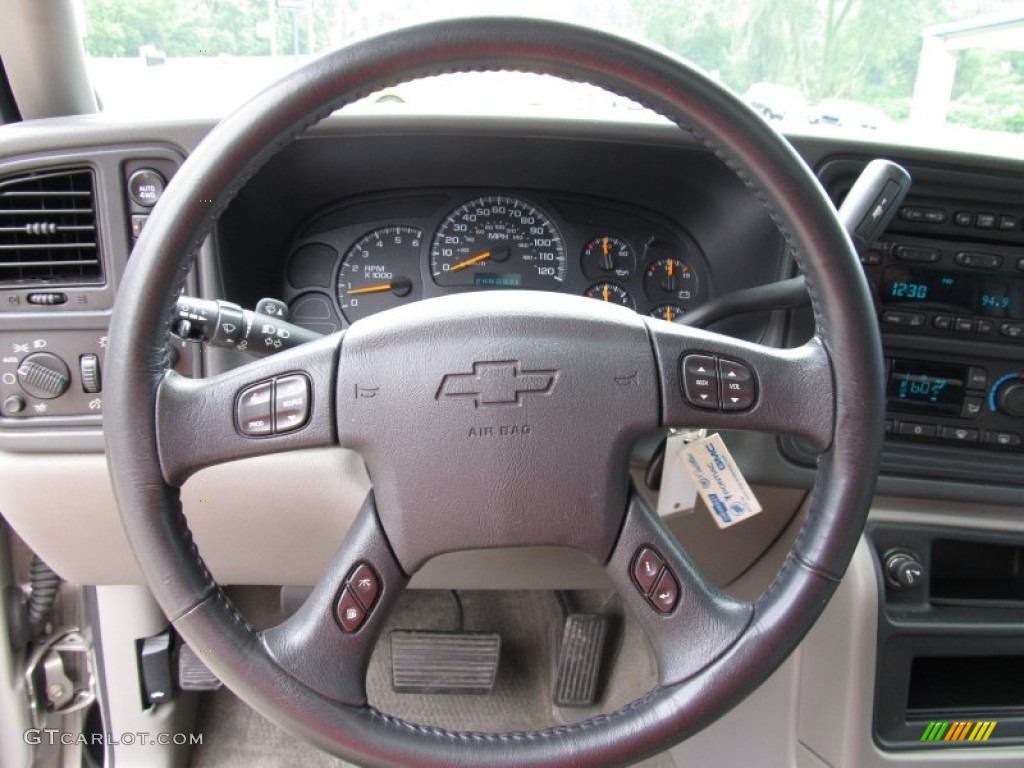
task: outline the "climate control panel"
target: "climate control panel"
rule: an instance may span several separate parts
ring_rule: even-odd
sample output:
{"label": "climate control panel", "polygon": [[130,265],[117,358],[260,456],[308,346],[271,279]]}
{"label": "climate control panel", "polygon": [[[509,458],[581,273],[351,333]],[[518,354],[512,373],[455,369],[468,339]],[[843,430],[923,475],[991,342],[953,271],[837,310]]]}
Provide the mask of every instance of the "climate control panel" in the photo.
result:
{"label": "climate control panel", "polygon": [[1024,366],[1020,362],[991,360],[955,360],[946,355],[938,355],[916,350],[887,360],[887,414],[886,431],[894,439],[925,441],[1001,450],[1024,450]]}

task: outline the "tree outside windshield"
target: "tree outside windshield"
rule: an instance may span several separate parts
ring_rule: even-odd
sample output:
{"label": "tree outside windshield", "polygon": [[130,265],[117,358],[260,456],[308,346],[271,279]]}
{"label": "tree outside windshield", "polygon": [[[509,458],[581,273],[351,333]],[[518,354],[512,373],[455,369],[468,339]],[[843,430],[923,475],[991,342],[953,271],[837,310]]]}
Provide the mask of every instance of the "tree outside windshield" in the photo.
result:
{"label": "tree outside windshield", "polygon": [[[567,20],[653,41],[699,65],[742,95],[765,118],[796,129],[805,126],[887,132],[909,123],[1024,135],[1024,11],[1019,0],[588,0],[433,0],[85,0],[85,44],[101,99],[107,109],[140,111],[148,93],[162,114],[210,109],[219,113],[309,57],[359,36],[390,27],[440,17],[502,12]],[[375,101],[442,108],[446,91],[400,87],[379,95]],[[504,101],[544,101],[546,91],[529,84],[518,90],[503,84],[499,90]],[[551,90],[550,99],[565,107],[564,92]],[[446,95],[465,101],[465,94],[450,88]]]}

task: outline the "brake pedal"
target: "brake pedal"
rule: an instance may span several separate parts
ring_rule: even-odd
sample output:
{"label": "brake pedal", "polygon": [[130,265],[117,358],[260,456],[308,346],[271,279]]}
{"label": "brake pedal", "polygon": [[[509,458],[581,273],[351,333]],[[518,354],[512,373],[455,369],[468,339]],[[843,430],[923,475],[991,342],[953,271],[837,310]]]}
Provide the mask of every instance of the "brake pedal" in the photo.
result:
{"label": "brake pedal", "polygon": [[222,687],[222,683],[219,679],[204,663],[187,644],[181,644],[178,661],[178,684],[180,689],[184,691],[216,691]]}
{"label": "brake pedal", "polygon": [[500,657],[500,635],[494,633],[447,632],[396,630],[389,634],[392,671],[392,685],[394,692],[402,693],[486,694],[491,692],[495,683]]}
{"label": "brake pedal", "polygon": [[554,703],[561,707],[590,707],[596,702],[602,661],[607,633],[608,620],[606,616],[599,614],[572,613],[566,618],[559,648],[552,694]]}

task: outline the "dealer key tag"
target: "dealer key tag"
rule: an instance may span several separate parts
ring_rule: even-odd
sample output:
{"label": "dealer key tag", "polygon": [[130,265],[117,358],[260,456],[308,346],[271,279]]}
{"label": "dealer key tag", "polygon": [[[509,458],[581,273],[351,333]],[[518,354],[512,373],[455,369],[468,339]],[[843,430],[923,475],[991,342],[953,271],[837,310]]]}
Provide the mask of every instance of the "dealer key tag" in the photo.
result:
{"label": "dealer key tag", "polygon": [[681,450],[688,444],[705,437],[707,432],[703,429],[695,430],[682,430],[672,429],[669,433],[666,443],[661,481],[658,498],[657,513],[661,517],[677,513],[691,513],[695,510],[697,499],[697,487],[693,477],[684,465],[685,457]]}
{"label": "dealer key tag", "polygon": [[680,451],[680,457],[717,526],[724,529],[758,514],[762,509],[718,433],[707,437],[684,445]]}

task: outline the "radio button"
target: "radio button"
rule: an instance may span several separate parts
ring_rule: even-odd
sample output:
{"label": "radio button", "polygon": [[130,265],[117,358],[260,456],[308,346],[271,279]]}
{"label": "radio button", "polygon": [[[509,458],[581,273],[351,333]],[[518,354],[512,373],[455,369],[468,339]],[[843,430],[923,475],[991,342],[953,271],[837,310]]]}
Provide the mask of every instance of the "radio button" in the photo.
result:
{"label": "radio button", "polygon": [[1016,267],[1018,271],[1024,271],[1024,257],[1018,259]]}
{"label": "radio button", "polygon": [[943,330],[951,330],[953,323],[953,317],[949,315],[936,315],[933,319],[933,325],[936,329]]}
{"label": "radio button", "polygon": [[973,390],[986,390],[988,387],[988,374],[986,369],[981,367],[973,366],[969,368],[967,378],[967,388]]}
{"label": "radio button", "polygon": [[890,310],[883,313],[882,317],[882,321],[888,325],[917,328],[924,326],[926,318],[923,314],[911,312]]}
{"label": "radio button", "polygon": [[748,409],[754,404],[756,397],[756,389],[753,375],[749,368],[744,364],[724,359],[719,359],[719,370],[721,386],[721,402],[723,410],[730,411],[742,411]]}
{"label": "radio button", "polygon": [[995,324],[992,320],[986,319],[978,319],[976,322],[975,332],[979,334],[990,334],[994,333],[996,329]]}
{"label": "radio button", "polygon": [[684,396],[689,403],[697,407],[716,410],[720,408],[719,391],[719,382],[715,357],[707,355],[693,355],[685,356],[682,364]]}
{"label": "radio button", "polygon": [[899,425],[899,435],[908,436],[919,438],[934,438],[937,434],[937,428],[935,425],[912,422],[901,422]]}
{"label": "radio button", "polygon": [[997,445],[1005,447],[1020,447],[1022,444],[1022,439],[1020,434],[1014,432],[994,431],[985,431],[983,435],[983,441],[987,444]]}
{"label": "radio button", "polygon": [[995,227],[996,223],[996,214],[984,212],[979,212],[976,217],[975,222],[976,228],[983,229],[991,229]]}
{"label": "radio button", "polygon": [[957,211],[954,215],[954,221],[955,225],[963,227],[968,227],[972,226],[974,219],[973,213],[968,211]]}
{"label": "radio button", "polygon": [[941,257],[941,252],[939,249],[919,246],[907,246],[901,245],[892,248],[892,255],[899,260],[914,262],[934,263],[939,261]]}
{"label": "radio button", "polygon": [[974,322],[972,318],[958,317],[955,321],[955,331],[962,333],[971,333],[974,329]]}
{"label": "radio button", "polygon": [[1000,333],[1005,336],[1017,339],[1024,338],[1024,323],[1003,322],[1000,327]]}
{"label": "radio button", "polygon": [[977,252],[962,251],[955,254],[955,261],[958,265],[970,268],[981,269],[999,269],[1002,265],[1002,256],[997,254]]}
{"label": "radio button", "polygon": [[970,396],[964,398],[962,408],[960,414],[961,418],[971,419],[975,418],[981,414],[984,408],[984,402],[983,398]]}
{"label": "radio button", "polygon": [[980,438],[980,434],[979,430],[959,427],[947,426],[941,426],[939,430],[939,435],[942,439],[960,442],[978,442]]}
{"label": "radio button", "polygon": [[1011,231],[1015,229],[1017,224],[1017,220],[1014,216],[1002,215],[999,218],[998,226],[1001,231]]}

